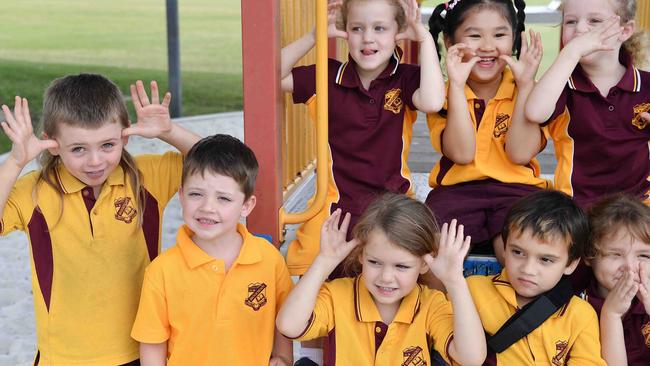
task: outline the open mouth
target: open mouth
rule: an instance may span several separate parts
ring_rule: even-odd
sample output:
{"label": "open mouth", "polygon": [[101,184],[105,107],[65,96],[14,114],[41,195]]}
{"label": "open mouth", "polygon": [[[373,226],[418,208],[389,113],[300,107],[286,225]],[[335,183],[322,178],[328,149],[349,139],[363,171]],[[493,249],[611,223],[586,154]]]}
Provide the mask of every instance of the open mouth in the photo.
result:
{"label": "open mouth", "polygon": [[377,284],[376,288],[377,286],[378,293],[384,296],[389,296],[393,294],[397,291],[397,288],[392,287],[378,286]]}
{"label": "open mouth", "polygon": [[199,218],[197,219],[196,219],[199,224],[205,226],[214,225],[218,223],[216,220],[214,220],[207,218]]}
{"label": "open mouth", "polygon": [[493,66],[496,62],[496,57],[481,57],[477,64],[482,67],[489,67]]}
{"label": "open mouth", "polygon": [[361,52],[364,56],[370,56],[375,54],[379,51],[378,50],[368,49],[362,49]]}

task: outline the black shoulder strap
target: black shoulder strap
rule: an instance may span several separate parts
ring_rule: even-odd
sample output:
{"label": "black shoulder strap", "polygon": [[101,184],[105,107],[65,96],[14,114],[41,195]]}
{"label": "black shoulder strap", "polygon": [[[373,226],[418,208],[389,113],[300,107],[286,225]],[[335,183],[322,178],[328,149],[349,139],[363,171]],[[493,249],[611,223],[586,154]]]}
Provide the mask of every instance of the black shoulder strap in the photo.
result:
{"label": "black shoulder strap", "polygon": [[505,350],[520,339],[524,337],[538,327],[559,309],[563,306],[568,303],[573,295],[573,290],[568,276],[562,276],[561,280],[551,289],[526,305],[507,320],[495,334],[487,340],[488,346],[494,352],[499,353]]}

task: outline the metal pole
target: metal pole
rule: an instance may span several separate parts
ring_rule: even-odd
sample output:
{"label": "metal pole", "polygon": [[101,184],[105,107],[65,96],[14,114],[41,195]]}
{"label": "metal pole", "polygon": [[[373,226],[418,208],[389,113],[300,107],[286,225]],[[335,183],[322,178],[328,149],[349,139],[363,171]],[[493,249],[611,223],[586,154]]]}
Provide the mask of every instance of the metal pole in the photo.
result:
{"label": "metal pole", "polygon": [[171,117],[174,118],[182,116],[182,90],[180,64],[180,47],[178,13],[178,5],[177,0],[167,0],[166,5],[167,9],[166,13],[167,17],[167,38],[168,60],[168,73],[169,89],[172,95],[170,110]]}

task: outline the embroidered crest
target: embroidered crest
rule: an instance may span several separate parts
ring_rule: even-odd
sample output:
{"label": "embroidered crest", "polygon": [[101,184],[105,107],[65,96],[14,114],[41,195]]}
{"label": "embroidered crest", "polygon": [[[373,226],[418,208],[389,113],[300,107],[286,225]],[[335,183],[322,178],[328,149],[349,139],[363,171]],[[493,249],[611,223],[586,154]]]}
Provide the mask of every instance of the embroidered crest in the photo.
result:
{"label": "embroidered crest", "polygon": [[555,366],[560,366],[564,365],[566,356],[567,356],[568,350],[568,342],[566,341],[557,341],[555,345],[556,347],[556,353],[554,357],[552,359],[552,364]]}
{"label": "embroidered crest", "polygon": [[510,118],[509,114],[499,113],[496,117],[495,126],[493,132],[493,136],[494,138],[498,138],[504,135],[505,135],[508,130],[508,125],[507,123]]}
{"label": "embroidered crest", "polygon": [[137,215],[137,211],[131,203],[131,197],[122,197],[118,198],[114,201],[114,205],[116,209],[115,216],[116,219],[124,222],[128,224],[132,222]]}
{"label": "embroidered crest", "polygon": [[648,125],[647,121],[641,118],[640,114],[645,112],[649,112],[650,110],[650,103],[642,103],[644,104],[635,105],[633,109],[634,115],[634,117],[632,121],[631,124],[639,129],[643,129]]}
{"label": "embroidered crest", "polygon": [[641,332],[644,337],[645,345],[648,347],[650,347],[650,321],[649,321],[642,327]]}
{"label": "embroidered crest", "polygon": [[385,98],[384,109],[392,112],[396,114],[400,113],[403,105],[403,102],[401,98],[401,89],[395,88],[390,90],[385,93]]}
{"label": "embroidered crest", "polygon": [[416,346],[414,347],[410,347],[403,350],[403,356],[404,360],[401,366],[427,366],[427,362],[424,358],[422,347]]}
{"label": "embroidered crest", "polygon": [[250,306],[253,310],[257,311],[263,306],[267,303],[266,293],[266,289],[267,285],[263,283],[254,283],[248,285],[248,296],[245,300],[245,305]]}

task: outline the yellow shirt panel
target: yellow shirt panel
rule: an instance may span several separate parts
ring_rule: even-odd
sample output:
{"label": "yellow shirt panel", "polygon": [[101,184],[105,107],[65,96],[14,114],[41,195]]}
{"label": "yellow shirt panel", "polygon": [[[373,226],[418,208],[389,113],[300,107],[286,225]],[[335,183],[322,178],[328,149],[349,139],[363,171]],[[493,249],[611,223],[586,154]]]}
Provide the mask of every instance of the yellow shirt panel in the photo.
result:
{"label": "yellow shirt panel", "polygon": [[[504,183],[516,183],[532,185],[542,188],[548,188],[550,183],[540,177],[540,168],[536,159],[532,159],[528,167],[511,163],[505,151],[505,142],[507,131],[511,122],[517,94],[514,78],[511,72],[507,67],[504,71],[502,81],[494,98],[488,101],[477,129],[477,122],[475,112],[475,105],[477,98],[468,85],[464,87],[471,119],[476,131],[476,150],[474,162],[464,165],[452,164],[451,168],[445,172],[440,185],[452,185],[460,183],[491,178]],[[429,127],[431,143],[438,152],[442,153],[442,135],[446,126],[447,118],[436,113],[427,115],[427,122]],[[439,161],[431,171],[428,184],[432,187],[438,186],[439,176],[444,169]],[[445,105],[445,110],[449,107]]]}
{"label": "yellow shirt panel", "polygon": [[[566,306],[559,310],[536,329],[515,343],[503,352],[496,355],[498,365],[554,365],[558,366],[567,365],[607,365],[600,356],[601,352],[599,334],[598,318],[592,307],[585,301],[574,296]],[[468,285],[486,333],[491,336],[513,315],[519,310],[516,300],[516,293],[509,283],[505,270],[495,276],[472,276],[468,278]]]}
{"label": "yellow shirt panel", "polygon": [[[114,365],[128,362],[138,358],[138,345],[128,336],[136,313],[144,270],[150,260],[145,232],[137,227],[137,209],[130,181],[119,165],[109,176],[90,212],[84,202],[84,192],[88,193],[86,186],[60,165],[57,171],[64,193],[64,207],[62,216],[60,194],[47,184],[39,183],[36,194],[38,209],[35,204],[33,192],[38,172],[29,173],[18,180],[11,193],[2,218],[2,236],[14,230],[22,230],[27,233],[31,246],[31,267],[40,364],[73,365]],[[136,163],[144,175],[144,186],[150,197],[145,215],[149,218],[148,239],[154,253],[159,246],[162,213],[167,203],[180,184],[182,157],[179,153],[136,157]]]}
{"label": "yellow shirt panel", "polygon": [[[329,349],[327,359],[336,358],[336,364],[347,365],[383,365],[420,364],[413,361],[421,359],[429,363],[430,357],[428,344],[433,344],[434,348],[449,362],[447,349],[453,335],[453,315],[451,305],[442,293],[419,285],[407,296],[403,300],[393,322],[388,325],[384,324],[374,302],[361,277],[337,279],[324,284],[320,291],[310,323],[300,339],[304,340],[327,336],[333,349]],[[384,334],[383,340],[377,349],[377,336]]]}
{"label": "yellow shirt panel", "polygon": [[177,245],[160,255],[147,269],[138,312],[131,335],[137,340],[144,343],[160,343],[168,341],[168,365],[267,365],[273,347],[276,314],[293,286],[284,260],[278,250],[265,240],[251,235],[243,225],[238,225],[238,230],[244,240],[239,256],[226,274],[223,260],[213,258],[202,250],[191,240],[192,232],[184,225],[178,230]]}

